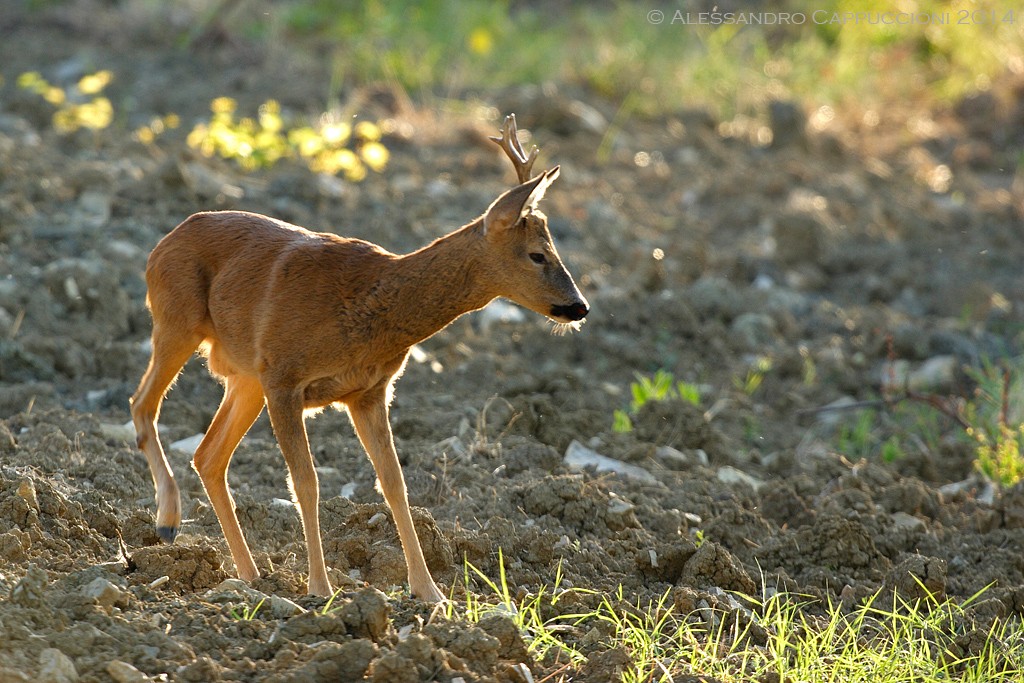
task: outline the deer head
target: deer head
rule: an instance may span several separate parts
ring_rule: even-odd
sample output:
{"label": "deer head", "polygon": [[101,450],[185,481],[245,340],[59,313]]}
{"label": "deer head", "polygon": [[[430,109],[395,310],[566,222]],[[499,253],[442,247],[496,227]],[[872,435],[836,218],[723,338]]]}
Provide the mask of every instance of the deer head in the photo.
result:
{"label": "deer head", "polygon": [[499,137],[492,137],[506,153],[512,162],[521,184],[503,194],[491,204],[483,218],[483,231],[492,248],[493,267],[500,295],[560,323],[576,329],[589,311],[589,305],[563,264],[553,243],[547,224],[547,217],[536,207],[561,170],[557,166],[531,179],[531,170],[537,155],[536,146],[527,156],[518,140],[514,114],[506,118]]}

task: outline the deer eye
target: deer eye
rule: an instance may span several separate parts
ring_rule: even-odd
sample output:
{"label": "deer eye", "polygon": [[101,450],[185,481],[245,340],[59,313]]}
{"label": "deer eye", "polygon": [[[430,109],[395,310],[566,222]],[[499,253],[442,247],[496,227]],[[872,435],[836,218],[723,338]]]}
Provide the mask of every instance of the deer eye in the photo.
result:
{"label": "deer eye", "polygon": [[546,256],[542,253],[530,253],[529,256],[530,260],[536,264],[542,264],[546,263]]}

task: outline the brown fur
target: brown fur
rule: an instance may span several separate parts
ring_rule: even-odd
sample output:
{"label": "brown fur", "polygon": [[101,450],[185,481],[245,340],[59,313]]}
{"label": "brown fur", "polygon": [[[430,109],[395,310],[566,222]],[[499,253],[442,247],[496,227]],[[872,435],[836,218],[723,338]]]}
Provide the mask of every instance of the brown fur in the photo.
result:
{"label": "brown fur", "polygon": [[[152,358],[131,403],[139,444],[149,463],[156,490],[158,531],[170,542],[181,524],[180,495],[157,435],[156,424],[162,399],[183,365],[197,349],[208,355],[210,371],[224,381],[225,396],[193,460],[223,529],[240,579],[254,580],[259,574],[240,528],[225,475],[234,450],[265,404],[287,465],[308,548],[310,594],[328,595],[332,592],[323,557],[317,513],[319,490],[303,419],[304,411],[333,404],[346,409],[375,469],[382,492],[393,513],[404,550],[413,594],[430,602],[444,599],[426,567],[410,513],[404,481],[390,430],[388,412],[393,382],[401,374],[409,349],[462,315],[502,295],[563,323],[582,318],[588,306],[555,252],[544,216],[533,208],[558,173],[557,167],[501,195],[482,217],[411,254],[397,256],[371,243],[308,230],[257,214],[234,211],[199,213],[188,218],[156,245],[147,264],[148,304],[153,315]],[[575,318],[558,317],[555,307],[575,307]]]}

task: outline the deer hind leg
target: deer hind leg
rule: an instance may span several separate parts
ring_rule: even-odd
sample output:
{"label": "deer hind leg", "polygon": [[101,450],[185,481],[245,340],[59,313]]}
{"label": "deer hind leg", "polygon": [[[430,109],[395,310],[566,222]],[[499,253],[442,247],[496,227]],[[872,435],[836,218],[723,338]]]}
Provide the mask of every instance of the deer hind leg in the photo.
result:
{"label": "deer hind leg", "polygon": [[163,540],[169,543],[173,541],[179,531],[181,520],[180,493],[158,437],[157,422],[162,402],[168,389],[202,340],[202,335],[182,331],[171,325],[162,325],[154,320],[152,340],[152,353],[148,367],[131,401],[131,412],[137,436],[137,444],[146,457],[155,487],[157,507],[156,530]]}
{"label": "deer hind leg", "polygon": [[310,451],[303,418],[304,403],[301,391],[286,388],[275,391],[268,388],[267,404],[271,422],[289,471],[290,484],[302,523],[307,546],[309,568],[308,593],[313,595],[330,596],[333,592],[327,573],[323,553],[318,517],[319,493],[318,478]]}
{"label": "deer hind leg", "polygon": [[349,415],[359,438],[368,454],[376,472],[384,497],[392,512],[406,559],[410,589],[416,597],[429,602],[440,602],[446,599],[432,578],[426,564],[411,515],[404,478],[392,437],[384,391],[378,396],[347,407]]}
{"label": "deer hind leg", "polygon": [[257,379],[238,375],[232,375],[225,378],[225,393],[221,404],[206,434],[195,453],[193,465],[201,480],[224,532],[239,578],[248,581],[258,578],[259,574],[237,519],[234,502],[227,484],[227,471],[230,460],[237,446],[261,412],[264,404],[264,396],[262,387]]}

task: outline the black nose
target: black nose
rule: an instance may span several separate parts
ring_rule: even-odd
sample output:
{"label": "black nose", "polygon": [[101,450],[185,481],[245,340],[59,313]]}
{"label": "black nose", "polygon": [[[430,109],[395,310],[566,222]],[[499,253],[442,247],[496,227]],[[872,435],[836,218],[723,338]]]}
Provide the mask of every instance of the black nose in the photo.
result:
{"label": "black nose", "polygon": [[584,302],[578,302],[568,305],[557,305],[552,307],[551,312],[551,318],[568,319],[571,321],[577,321],[582,319],[589,313],[589,306]]}

